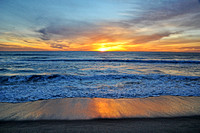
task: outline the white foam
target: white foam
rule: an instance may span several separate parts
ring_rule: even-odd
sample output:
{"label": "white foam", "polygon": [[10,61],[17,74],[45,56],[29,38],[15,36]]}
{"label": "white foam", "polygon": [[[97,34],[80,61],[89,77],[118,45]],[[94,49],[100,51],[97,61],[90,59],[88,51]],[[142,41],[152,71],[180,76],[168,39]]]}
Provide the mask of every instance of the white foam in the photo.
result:
{"label": "white foam", "polygon": [[192,76],[181,76],[161,75],[154,74],[150,75],[101,75],[87,76],[65,75],[46,75],[20,76],[7,77],[2,80],[4,84],[0,88],[0,102],[21,102],[34,101],[42,99],[70,98],[71,97],[86,97],[91,98],[95,97],[104,98],[128,98],[145,97],[167,95],[192,96],[200,96],[200,78]]}

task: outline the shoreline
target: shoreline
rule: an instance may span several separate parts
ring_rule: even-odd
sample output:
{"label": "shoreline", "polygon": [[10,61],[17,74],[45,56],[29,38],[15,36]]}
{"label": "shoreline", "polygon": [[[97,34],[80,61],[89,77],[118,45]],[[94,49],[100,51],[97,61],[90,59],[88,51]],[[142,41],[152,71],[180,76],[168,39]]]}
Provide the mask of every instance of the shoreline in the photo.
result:
{"label": "shoreline", "polygon": [[157,97],[140,98],[124,99],[119,99],[97,98],[67,98],[59,99],[43,100],[31,102],[21,103],[0,103],[0,120],[12,121],[25,120],[78,120],[101,119],[109,119],[132,118],[156,118],[177,117],[196,116],[200,116],[200,97],[174,96],[161,96]]}
{"label": "shoreline", "polygon": [[186,133],[190,132],[195,133],[200,133],[200,97],[166,96],[162,96],[158,97],[139,98],[127,99],[117,99],[95,98],[70,98],[46,100],[42,100],[33,102],[19,103],[0,103],[0,133],[28,133],[26,132],[34,133],[51,133],[55,132],[64,133],[68,132],[79,133],[81,132],[86,133],[101,133],[110,132],[117,133],[126,132],[145,133],[149,132],[160,133],[164,133],[179,132]]}
{"label": "shoreline", "polygon": [[168,120],[179,119],[199,119],[200,121],[200,115],[195,115],[191,116],[185,116],[169,117],[146,117],[145,119],[145,117],[127,118],[101,118],[87,119],[83,119],[67,120],[57,120],[59,119],[52,120],[54,119],[50,120],[0,120],[0,124],[3,123],[13,123],[11,122],[16,123],[14,122],[19,123],[17,122],[21,123],[28,122],[26,123],[31,122],[77,122],[96,121],[102,122],[105,121],[127,121],[131,120],[129,121],[145,120],[160,120],[164,119]]}

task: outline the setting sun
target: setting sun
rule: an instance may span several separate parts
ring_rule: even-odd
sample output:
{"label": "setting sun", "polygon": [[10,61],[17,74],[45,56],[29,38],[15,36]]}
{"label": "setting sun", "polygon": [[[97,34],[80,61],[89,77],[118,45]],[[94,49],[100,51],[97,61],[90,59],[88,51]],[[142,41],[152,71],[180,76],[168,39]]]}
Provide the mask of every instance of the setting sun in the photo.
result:
{"label": "setting sun", "polygon": [[129,43],[127,42],[105,42],[103,43],[96,43],[95,45],[99,46],[97,47],[99,48],[95,49],[95,51],[99,51],[103,52],[110,51],[126,51],[126,50],[123,46],[123,44]]}
{"label": "setting sun", "polygon": [[[2,4],[0,0],[0,14],[1,18],[0,25],[0,51],[99,51],[103,52],[112,51],[128,51],[175,52],[200,52],[199,42],[200,30],[199,25],[200,17],[198,16],[200,11],[199,4],[200,4],[199,0],[173,0],[161,0],[157,3],[152,0],[143,1],[139,0],[133,0],[139,2],[132,2],[132,0],[123,1],[121,0],[100,1],[86,0],[82,1],[78,0],[73,0],[73,2],[65,0],[58,0],[62,2],[54,1],[52,7],[52,2],[32,0],[18,1],[7,0]],[[177,10],[171,10],[172,7]],[[23,8],[18,9],[23,5]],[[138,9],[135,11],[135,6]],[[149,16],[148,12],[152,13]],[[75,10],[74,13],[70,11]]]}
{"label": "setting sun", "polygon": [[[200,0],[0,0],[0,132],[32,132],[39,126],[38,132],[44,132],[48,129],[49,132],[145,132],[183,132],[194,132],[200,131]],[[21,127],[20,121],[25,121]]]}
{"label": "setting sun", "polygon": [[119,45],[119,46],[106,47],[102,47],[96,50],[99,51],[103,52],[110,51],[123,51],[125,49],[123,48]]}
{"label": "setting sun", "polygon": [[99,48],[98,51],[104,52],[108,50],[108,48]]}

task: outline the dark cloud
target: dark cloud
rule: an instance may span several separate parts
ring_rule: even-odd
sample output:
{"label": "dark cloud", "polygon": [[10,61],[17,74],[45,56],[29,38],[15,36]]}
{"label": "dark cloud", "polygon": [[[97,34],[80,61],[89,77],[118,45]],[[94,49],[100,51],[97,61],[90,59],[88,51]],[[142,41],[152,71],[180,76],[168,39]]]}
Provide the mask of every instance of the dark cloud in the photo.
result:
{"label": "dark cloud", "polygon": [[153,41],[159,40],[163,38],[163,37],[167,37],[171,35],[171,34],[175,34],[173,33],[162,33],[158,34],[148,35],[144,36],[146,35],[140,36],[135,37],[135,41],[134,39],[133,44],[141,44]]}
{"label": "dark cloud", "polygon": [[61,21],[57,23],[54,22],[45,27],[40,29],[35,32],[37,32],[41,34],[40,38],[43,40],[48,40],[56,38],[66,39],[70,39],[75,38],[81,36],[85,35],[83,34],[88,34],[88,32],[92,32],[94,30],[98,28],[98,26],[91,23],[89,23],[81,21],[76,21],[68,20],[67,22]]}
{"label": "dark cloud", "polygon": [[[49,23],[47,26],[37,30],[37,33],[40,33],[40,39],[44,40],[44,41],[64,39],[69,40],[77,44],[84,43],[82,42],[78,42],[76,38],[83,37],[88,39],[91,44],[104,40],[108,42],[114,42],[121,39],[127,39],[132,40],[133,44],[141,44],[162,39],[163,37],[167,37],[173,34],[179,33],[185,30],[184,27],[189,27],[192,29],[200,27],[200,15],[198,11],[200,11],[200,7],[197,0],[149,0],[145,2],[137,0],[132,2],[133,5],[137,5],[137,9],[135,6],[132,11],[127,11],[126,13],[130,14],[128,18],[123,20],[115,21],[108,21],[98,25],[90,22],[73,20],[65,20],[60,18],[58,19],[48,19]],[[112,30],[108,31],[103,27],[110,26],[121,28],[124,30],[128,31],[128,33],[118,33],[118,31]],[[51,47],[61,49],[68,47],[59,42],[50,44]],[[169,29],[165,28],[165,25],[173,25],[181,28],[177,29]],[[139,34],[135,31],[142,29],[143,28],[149,29],[147,31]],[[150,32],[153,30],[151,34]]]}
{"label": "dark cloud", "polygon": [[[198,13],[200,10],[199,4],[198,4],[197,0],[164,0],[160,1],[156,0],[150,0],[146,2],[142,1],[137,3],[139,6],[140,15],[136,16],[134,14],[135,14],[135,10],[131,11],[128,11],[129,14],[133,14],[132,19],[132,20],[139,21],[157,21],[169,19],[180,15],[191,13]],[[133,4],[135,4],[134,2]]]}
{"label": "dark cloud", "polygon": [[45,51],[45,49],[36,48],[25,46],[14,45],[0,44],[0,51]]}
{"label": "dark cloud", "polygon": [[23,42],[31,44],[37,43],[39,41],[32,41],[26,40],[22,40]]}
{"label": "dark cloud", "polygon": [[[198,0],[150,0],[146,1],[136,1],[132,2],[133,8],[125,13],[129,14],[128,18],[122,22],[124,23],[120,22],[117,24],[125,28],[141,28],[145,27],[156,26],[161,29],[165,30],[164,27],[166,25],[173,25],[177,27],[181,27],[183,31],[184,30],[186,30],[183,28],[198,28],[199,30],[200,25],[199,20],[200,22],[200,6],[198,2]],[[176,32],[178,31],[174,31],[172,32]],[[164,32],[166,31],[161,31]]]}
{"label": "dark cloud", "polygon": [[[197,0],[150,0],[146,1],[132,1],[133,9],[128,11],[125,13],[129,14],[126,20],[112,23],[121,27],[122,27],[127,30],[132,29],[133,33],[132,37],[133,39],[133,43],[136,44],[148,43],[149,42],[159,40],[172,34],[183,33],[184,35],[184,31],[193,30],[200,30],[200,6]],[[141,33],[139,33],[140,35],[139,37],[138,33],[133,32],[135,31],[139,31],[143,28],[146,30]]]}
{"label": "dark cloud", "polygon": [[50,36],[49,33],[48,33],[46,28],[43,28],[35,32],[39,32],[41,34],[40,38],[43,40],[50,40]]}
{"label": "dark cloud", "polygon": [[70,47],[63,44],[52,43],[51,45],[50,43],[50,47],[60,49],[66,48]]}
{"label": "dark cloud", "polygon": [[[191,15],[191,16],[186,19],[185,19],[182,21],[177,22],[177,26],[188,27],[189,27],[196,30],[196,29],[200,29],[200,13],[198,13]],[[199,6],[200,8],[200,5]]]}

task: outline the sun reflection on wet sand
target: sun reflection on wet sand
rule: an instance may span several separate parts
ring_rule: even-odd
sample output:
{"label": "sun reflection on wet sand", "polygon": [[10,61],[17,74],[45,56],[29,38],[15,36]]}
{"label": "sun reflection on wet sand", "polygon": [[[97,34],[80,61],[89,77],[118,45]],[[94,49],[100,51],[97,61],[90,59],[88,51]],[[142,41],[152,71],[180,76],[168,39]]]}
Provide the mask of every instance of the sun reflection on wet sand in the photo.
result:
{"label": "sun reflection on wet sand", "polygon": [[200,115],[200,97],[192,97],[170,96],[161,96],[159,97],[140,98],[126,99],[118,99],[96,98],[70,98],[49,100],[45,100],[33,102],[21,103],[0,103],[0,120],[71,120],[84,119],[105,118],[134,118],[143,117],[147,118],[152,117],[150,118],[157,117],[170,117],[187,116]]}
{"label": "sun reflection on wet sand", "polygon": [[95,107],[101,118],[119,118],[140,117],[160,117],[190,115],[189,113],[194,113],[198,112],[199,114],[200,108],[196,105],[200,105],[200,103],[199,98],[195,98],[198,99],[198,102],[192,98],[188,98],[168,96],[164,96],[162,97],[141,98],[131,99],[94,99]]}

